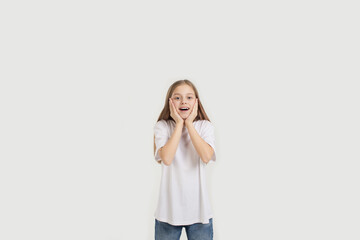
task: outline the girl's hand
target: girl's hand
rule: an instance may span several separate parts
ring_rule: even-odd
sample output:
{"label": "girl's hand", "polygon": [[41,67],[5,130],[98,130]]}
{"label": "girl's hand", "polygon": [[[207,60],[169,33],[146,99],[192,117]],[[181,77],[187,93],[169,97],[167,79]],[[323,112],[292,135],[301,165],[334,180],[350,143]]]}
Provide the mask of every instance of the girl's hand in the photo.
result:
{"label": "girl's hand", "polygon": [[175,120],[176,124],[179,123],[184,123],[184,121],[177,111],[173,103],[171,98],[169,98],[170,114],[171,117]]}
{"label": "girl's hand", "polygon": [[196,97],[195,103],[193,107],[192,111],[188,117],[185,121],[186,124],[191,123],[192,123],[195,118],[196,118],[198,110],[198,100]]}

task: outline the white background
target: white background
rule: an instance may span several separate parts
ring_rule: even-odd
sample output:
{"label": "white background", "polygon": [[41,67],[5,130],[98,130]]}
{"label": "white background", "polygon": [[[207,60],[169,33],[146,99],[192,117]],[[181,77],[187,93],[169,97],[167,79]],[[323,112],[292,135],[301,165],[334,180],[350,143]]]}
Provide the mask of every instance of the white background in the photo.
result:
{"label": "white background", "polygon": [[144,1],[1,1],[0,6],[0,116],[0,239],[73,240],[93,240],[154,239],[154,213],[158,196],[161,168],[153,159],[153,127],[163,107],[168,87],[176,80],[189,79],[197,86],[205,109],[215,127],[217,160],[207,166],[209,192],[214,214],[214,239],[279,240],[360,239],[359,154],[360,135],[359,96],[360,63],[359,8],[353,1]]}

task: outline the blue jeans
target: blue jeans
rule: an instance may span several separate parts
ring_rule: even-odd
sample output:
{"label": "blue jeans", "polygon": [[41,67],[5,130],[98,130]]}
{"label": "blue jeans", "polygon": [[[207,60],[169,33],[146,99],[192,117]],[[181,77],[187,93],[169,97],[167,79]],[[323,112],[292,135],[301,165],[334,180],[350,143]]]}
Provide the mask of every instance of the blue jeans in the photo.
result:
{"label": "blue jeans", "polygon": [[181,235],[182,229],[184,227],[185,227],[186,233],[188,240],[213,240],[213,222],[211,217],[208,224],[197,223],[190,225],[183,225],[177,226],[171,225],[165,222],[162,222],[156,219],[155,220],[155,240],[179,240]]}

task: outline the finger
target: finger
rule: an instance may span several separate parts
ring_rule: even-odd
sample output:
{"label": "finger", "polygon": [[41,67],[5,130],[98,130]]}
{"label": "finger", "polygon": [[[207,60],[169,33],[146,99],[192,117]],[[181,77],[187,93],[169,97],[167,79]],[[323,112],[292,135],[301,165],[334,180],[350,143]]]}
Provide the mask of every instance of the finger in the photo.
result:
{"label": "finger", "polygon": [[173,104],[171,99],[169,99],[169,102],[170,112],[173,113]]}
{"label": "finger", "polygon": [[170,99],[171,106],[174,107],[174,105],[172,99]]}
{"label": "finger", "polygon": [[197,115],[198,107],[198,101],[196,98],[196,102],[194,110],[194,115],[196,116]]}
{"label": "finger", "polygon": [[171,102],[172,110],[176,113],[174,104],[171,99]]}

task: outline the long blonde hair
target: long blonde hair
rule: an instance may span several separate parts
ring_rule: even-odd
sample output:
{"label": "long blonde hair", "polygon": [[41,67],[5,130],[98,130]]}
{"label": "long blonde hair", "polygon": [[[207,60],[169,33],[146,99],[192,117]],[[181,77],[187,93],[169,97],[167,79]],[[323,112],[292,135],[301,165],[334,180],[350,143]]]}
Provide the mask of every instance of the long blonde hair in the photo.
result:
{"label": "long blonde hair", "polygon": [[[170,86],[166,95],[164,107],[161,112],[157,120],[157,122],[161,120],[170,120],[174,121],[174,119],[170,116],[170,112],[169,99],[172,95],[175,89],[179,86],[185,84],[189,85],[194,91],[195,93],[195,97],[198,98],[198,111],[197,115],[194,120],[194,121],[201,120],[206,120],[210,121],[203,107],[197,90],[194,84],[190,81],[186,79],[182,80],[179,80],[175,82]],[[156,149],[155,140],[155,135],[154,137],[154,156],[155,154]]]}

